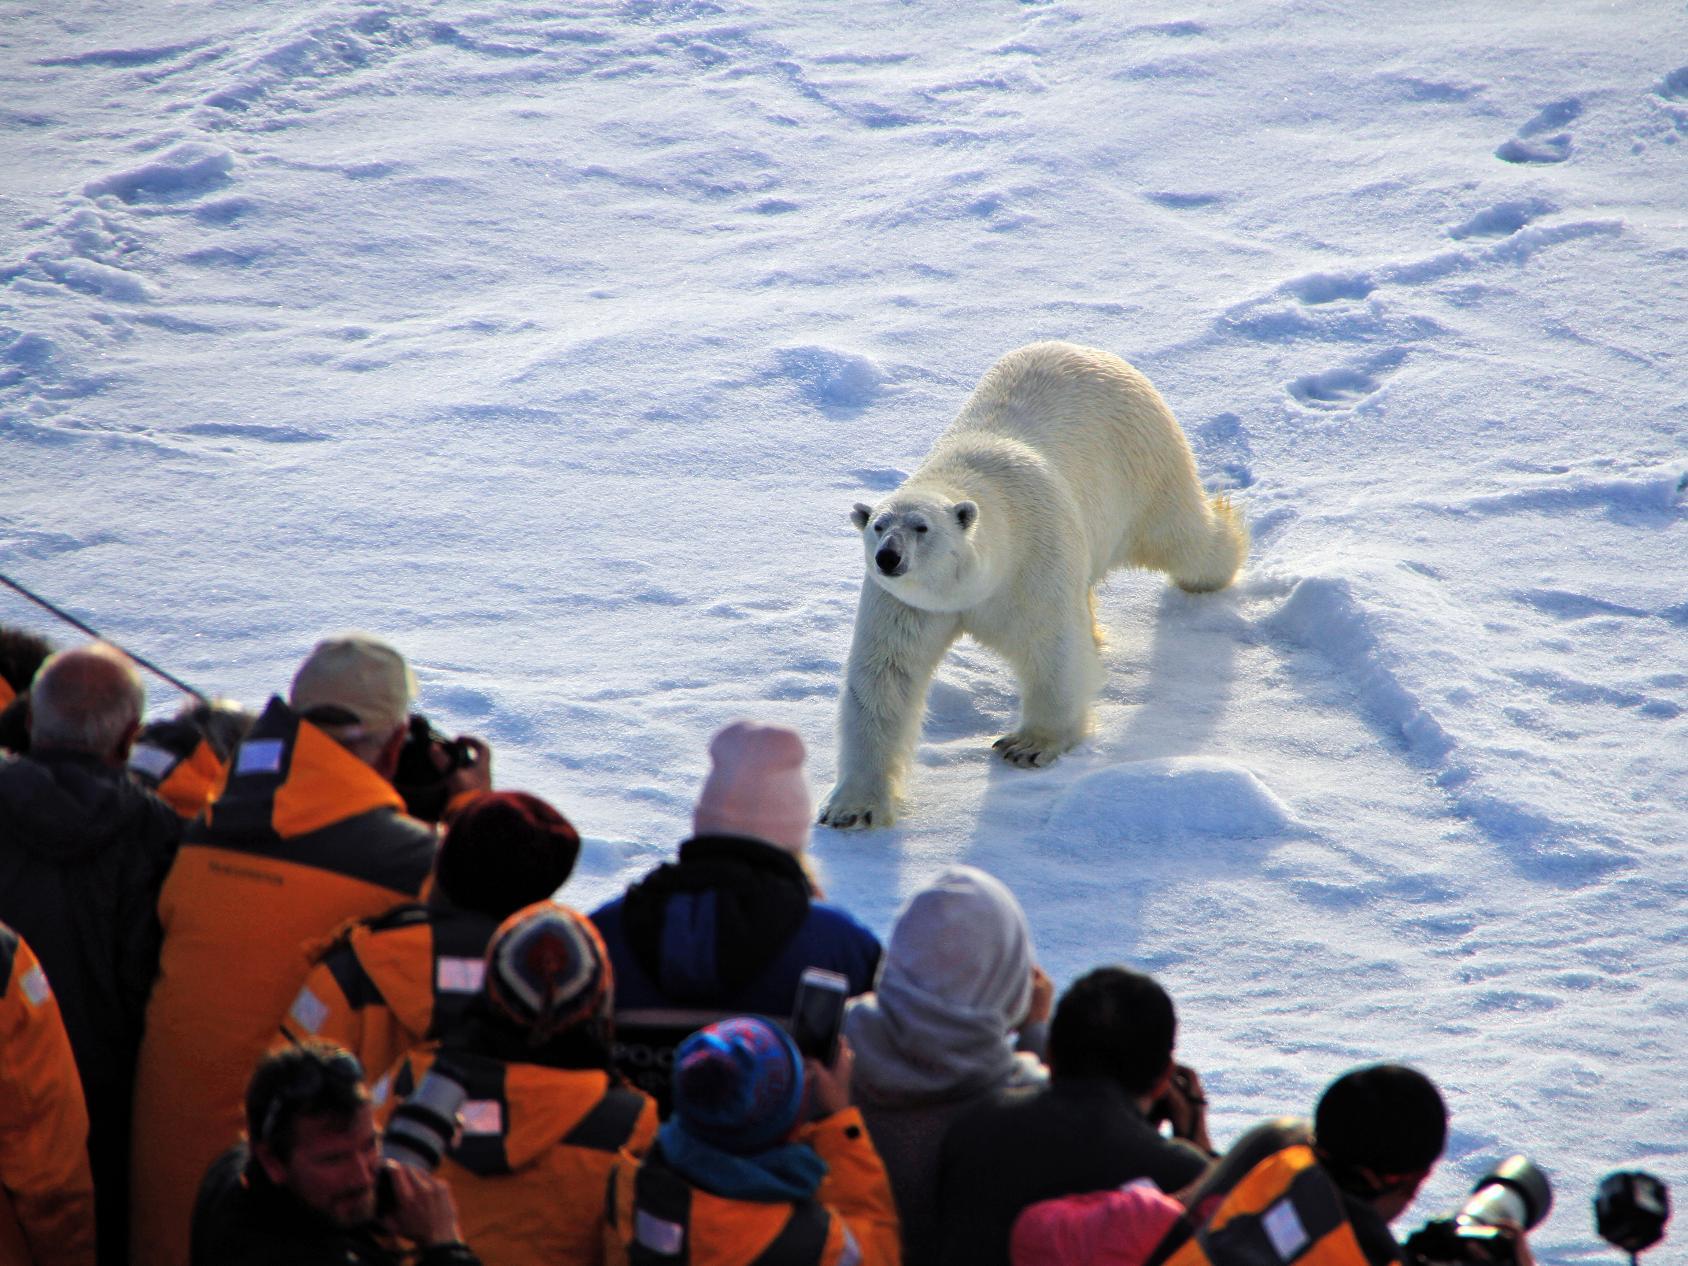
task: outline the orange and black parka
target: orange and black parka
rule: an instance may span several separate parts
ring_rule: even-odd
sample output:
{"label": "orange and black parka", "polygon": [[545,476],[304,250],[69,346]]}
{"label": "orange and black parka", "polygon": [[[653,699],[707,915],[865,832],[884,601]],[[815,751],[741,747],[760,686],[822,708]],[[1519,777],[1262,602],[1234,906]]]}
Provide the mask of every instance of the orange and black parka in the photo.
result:
{"label": "orange and black parka", "polygon": [[603,1224],[608,1179],[618,1155],[641,1156],[649,1149],[658,1129],[657,1107],[650,1097],[597,1069],[567,1069],[504,1060],[476,1052],[448,1048],[437,1055],[414,1052],[374,1088],[383,1119],[439,1064],[466,1088],[461,1133],[443,1159],[438,1173],[453,1190],[464,1240],[486,1261],[506,1266],[596,1266],[603,1261]]}
{"label": "orange and black parka", "polygon": [[480,912],[408,902],[375,917],[347,924],[323,951],[281,1018],[281,1030],[294,1041],[314,1037],[334,1041],[357,1055],[370,1077],[376,1077],[412,1048],[435,1041],[458,1023],[481,987],[486,947],[499,922]]}
{"label": "orange and black parka", "polygon": [[434,829],[405,815],[399,794],[375,771],[276,697],[233,753],[224,789],[202,818],[190,824],[161,894],[158,913],[164,931],[159,973],[150,999],[136,1082],[131,1251],[133,1266],[183,1266],[187,1257],[187,1233],[195,1192],[209,1164],[239,1137],[244,1088],[258,1057],[281,1036],[276,1025],[309,969],[306,946],[318,945],[348,920],[372,916],[419,895],[430,873],[437,841]]}
{"label": "orange and black parka", "polygon": [[87,1149],[88,1120],[82,1088],[56,1000],[42,968],[25,940],[0,922],[0,1117],[0,1261],[10,1266],[92,1266],[95,1261],[94,1190]]}
{"label": "orange and black parka", "polygon": [[900,1229],[888,1177],[856,1108],[851,1107],[803,1127],[795,1138],[813,1147],[827,1165],[827,1173],[812,1199],[789,1202],[763,1202],[719,1196],[692,1182],[667,1164],[659,1142],[642,1162],[626,1153],[617,1160],[606,1203],[606,1263],[618,1266],[901,1266]]}
{"label": "orange and black parka", "polygon": [[199,816],[221,791],[228,767],[198,727],[190,720],[174,718],[148,725],[138,737],[130,753],[128,764],[132,777],[154,792],[184,819],[191,820]]}
{"label": "orange and black parka", "polygon": [[1347,1200],[1326,1171],[1319,1165],[1313,1149],[1305,1144],[1289,1147],[1263,1159],[1228,1194],[1204,1226],[1177,1225],[1150,1257],[1148,1266],[1230,1266],[1234,1263],[1276,1263],[1282,1266],[1383,1266],[1400,1260],[1399,1249],[1362,1247]]}

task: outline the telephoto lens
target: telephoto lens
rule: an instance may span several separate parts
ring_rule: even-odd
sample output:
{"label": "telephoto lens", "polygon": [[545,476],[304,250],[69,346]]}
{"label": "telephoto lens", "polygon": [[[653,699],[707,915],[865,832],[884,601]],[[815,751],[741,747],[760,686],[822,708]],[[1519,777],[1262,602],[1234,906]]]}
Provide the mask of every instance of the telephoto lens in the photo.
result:
{"label": "telephoto lens", "polygon": [[1647,1173],[1636,1171],[1621,1171],[1610,1174],[1601,1182],[1594,1200],[1596,1229],[1603,1239],[1634,1256],[1661,1240],[1670,1214],[1668,1189],[1662,1181]]}
{"label": "telephoto lens", "polygon": [[[1516,1261],[1516,1235],[1539,1224],[1552,1207],[1551,1187],[1545,1174],[1524,1155],[1509,1156],[1476,1184],[1471,1195],[1453,1217],[1431,1221],[1410,1237],[1405,1246],[1409,1260],[1421,1266],[1459,1266],[1464,1263],[1491,1263],[1505,1266]],[[1515,1224],[1521,1230],[1515,1233],[1510,1225]]]}
{"label": "telephoto lens", "polygon": [[1518,1154],[1506,1159],[1479,1182],[1456,1216],[1456,1220],[1486,1226],[1495,1226],[1512,1221],[1527,1230],[1537,1225],[1550,1211],[1552,1204],[1551,1188],[1545,1174],[1524,1155]]}
{"label": "telephoto lens", "polygon": [[430,1173],[437,1169],[456,1132],[458,1114],[467,1094],[465,1087],[451,1072],[435,1063],[415,1091],[394,1109],[385,1131],[382,1143],[383,1156]]}

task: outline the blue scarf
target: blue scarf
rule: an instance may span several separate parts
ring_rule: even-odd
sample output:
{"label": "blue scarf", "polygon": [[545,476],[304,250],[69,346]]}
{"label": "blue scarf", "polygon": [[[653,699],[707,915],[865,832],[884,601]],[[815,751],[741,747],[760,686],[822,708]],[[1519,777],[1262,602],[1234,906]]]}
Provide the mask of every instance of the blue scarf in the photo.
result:
{"label": "blue scarf", "polygon": [[674,1170],[694,1184],[720,1197],[765,1203],[793,1202],[811,1198],[828,1172],[827,1165],[809,1145],[796,1143],[781,1144],[747,1157],[733,1154],[696,1138],[675,1118],[661,1127],[658,1138],[662,1152]]}

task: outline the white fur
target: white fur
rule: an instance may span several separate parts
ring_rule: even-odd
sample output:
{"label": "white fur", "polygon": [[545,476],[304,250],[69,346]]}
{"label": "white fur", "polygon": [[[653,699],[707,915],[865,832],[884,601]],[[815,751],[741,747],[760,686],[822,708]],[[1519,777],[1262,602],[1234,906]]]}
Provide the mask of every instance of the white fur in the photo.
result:
{"label": "white fur", "polygon": [[[1229,585],[1247,553],[1247,530],[1227,500],[1204,495],[1187,441],[1164,401],[1138,370],[1107,352],[1048,341],[1014,350],[993,365],[915,474],[874,507],[857,504],[851,517],[863,534],[867,565],[839,711],[839,775],[819,820],[836,828],[890,824],[918,732],[930,679],[946,649],[964,632],[1007,657],[1021,681],[1020,727],[994,744],[1016,766],[1044,766],[1078,742],[1091,726],[1090,704],[1102,680],[1092,587],[1109,571],[1126,565],[1161,570],[1191,592]],[[892,573],[875,560],[888,547]]]}

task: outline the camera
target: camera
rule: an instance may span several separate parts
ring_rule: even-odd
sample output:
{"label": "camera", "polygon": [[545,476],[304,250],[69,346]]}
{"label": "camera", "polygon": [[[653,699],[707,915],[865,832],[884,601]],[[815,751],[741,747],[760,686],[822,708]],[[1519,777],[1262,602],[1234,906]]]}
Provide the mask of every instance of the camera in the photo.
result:
{"label": "camera", "polygon": [[791,1026],[792,1039],[802,1055],[819,1060],[823,1065],[830,1066],[836,1062],[848,989],[848,979],[839,973],[816,967],[809,967],[802,974],[795,1000]]}
{"label": "camera", "polygon": [[436,1170],[456,1134],[458,1114],[467,1095],[466,1087],[454,1072],[436,1062],[413,1092],[393,1110],[382,1140],[382,1156],[430,1173]]}
{"label": "camera", "polygon": [[1515,1263],[1517,1236],[1539,1224],[1552,1207],[1551,1187],[1545,1174],[1527,1157],[1517,1153],[1499,1164],[1475,1186],[1471,1195],[1452,1217],[1433,1220],[1409,1237],[1404,1247],[1409,1261],[1418,1266],[1457,1266],[1464,1263]]}
{"label": "camera", "polygon": [[1620,1171],[1608,1175],[1600,1184],[1594,1199],[1596,1229],[1603,1239],[1634,1256],[1661,1240],[1670,1215],[1668,1189],[1662,1181],[1647,1173],[1636,1171]]}
{"label": "camera", "polygon": [[410,815],[426,822],[438,822],[450,797],[447,781],[455,771],[474,765],[478,757],[474,744],[465,738],[452,739],[437,731],[426,717],[419,713],[410,715],[406,740],[401,750],[393,783],[403,799]]}

